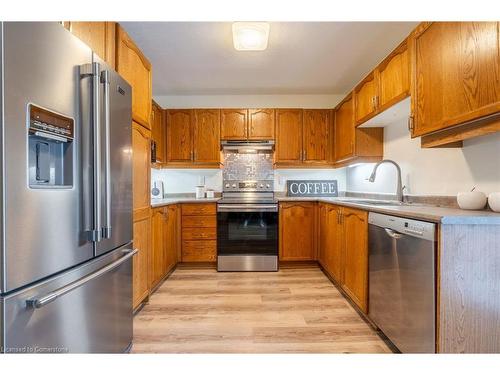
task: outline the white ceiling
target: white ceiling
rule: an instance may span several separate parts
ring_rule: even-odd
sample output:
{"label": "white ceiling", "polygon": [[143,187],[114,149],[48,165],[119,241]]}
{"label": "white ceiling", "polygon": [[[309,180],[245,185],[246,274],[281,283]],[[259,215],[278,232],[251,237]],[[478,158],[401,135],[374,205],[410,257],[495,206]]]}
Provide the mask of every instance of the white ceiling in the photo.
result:
{"label": "white ceiling", "polygon": [[416,22],[299,22],[271,23],[268,49],[260,52],[237,51],[233,48],[230,22],[123,22],[123,26],[153,64],[153,95],[222,95],[245,94],[341,94],[348,91],[410,33]]}

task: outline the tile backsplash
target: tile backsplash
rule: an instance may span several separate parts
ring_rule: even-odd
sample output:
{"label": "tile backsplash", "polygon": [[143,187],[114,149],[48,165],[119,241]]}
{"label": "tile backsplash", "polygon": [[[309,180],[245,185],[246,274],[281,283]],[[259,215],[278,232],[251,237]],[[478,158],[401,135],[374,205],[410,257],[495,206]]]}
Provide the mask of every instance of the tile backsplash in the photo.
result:
{"label": "tile backsplash", "polygon": [[[198,183],[200,177],[204,177],[207,188],[212,189],[218,192],[222,192],[222,170],[218,169],[151,169],[151,180],[163,180],[166,194],[185,193],[191,193],[195,192],[195,187]],[[286,180],[291,179],[309,179],[313,180],[326,179],[336,179],[338,182],[338,191],[346,191],[346,171],[344,167],[339,169],[274,169],[274,181],[275,191],[282,192],[286,191]]]}

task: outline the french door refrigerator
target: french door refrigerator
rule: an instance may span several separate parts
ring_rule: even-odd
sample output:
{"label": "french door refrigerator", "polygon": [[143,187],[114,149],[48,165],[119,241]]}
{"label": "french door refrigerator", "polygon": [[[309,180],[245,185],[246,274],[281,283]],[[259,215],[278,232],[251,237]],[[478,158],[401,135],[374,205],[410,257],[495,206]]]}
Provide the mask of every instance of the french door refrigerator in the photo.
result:
{"label": "french door refrigerator", "polygon": [[8,353],[57,352],[125,352],[132,342],[132,258],[135,252],[132,245],[131,87],[87,46],[57,23],[17,23],[3,22],[0,27],[1,87],[0,132],[1,204],[0,226],[1,230],[0,307],[1,351]]}

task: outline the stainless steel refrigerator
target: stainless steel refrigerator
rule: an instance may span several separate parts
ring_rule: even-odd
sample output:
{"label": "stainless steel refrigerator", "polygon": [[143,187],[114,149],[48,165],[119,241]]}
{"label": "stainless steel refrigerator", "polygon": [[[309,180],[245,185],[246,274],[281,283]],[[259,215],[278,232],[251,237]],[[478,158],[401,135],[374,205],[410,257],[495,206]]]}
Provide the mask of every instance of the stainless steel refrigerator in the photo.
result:
{"label": "stainless steel refrigerator", "polygon": [[0,222],[1,233],[0,308],[1,350],[8,353],[55,352],[125,352],[132,340],[132,198],[131,89],[128,83],[103,61],[86,45],[57,23],[5,23],[0,27],[1,89],[0,187],[2,196]]}

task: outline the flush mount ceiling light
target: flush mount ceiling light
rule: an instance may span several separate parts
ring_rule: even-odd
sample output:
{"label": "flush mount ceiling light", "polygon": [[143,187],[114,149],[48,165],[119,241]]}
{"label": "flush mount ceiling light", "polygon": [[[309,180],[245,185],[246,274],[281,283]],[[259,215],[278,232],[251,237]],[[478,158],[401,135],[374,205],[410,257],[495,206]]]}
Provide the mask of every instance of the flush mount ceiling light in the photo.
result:
{"label": "flush mount ceiling light", "polygon": [[261,51],[267,49],[270,25],[265,22],[235,22],[232,24],[233,40],[234,48],[239,51]]}

